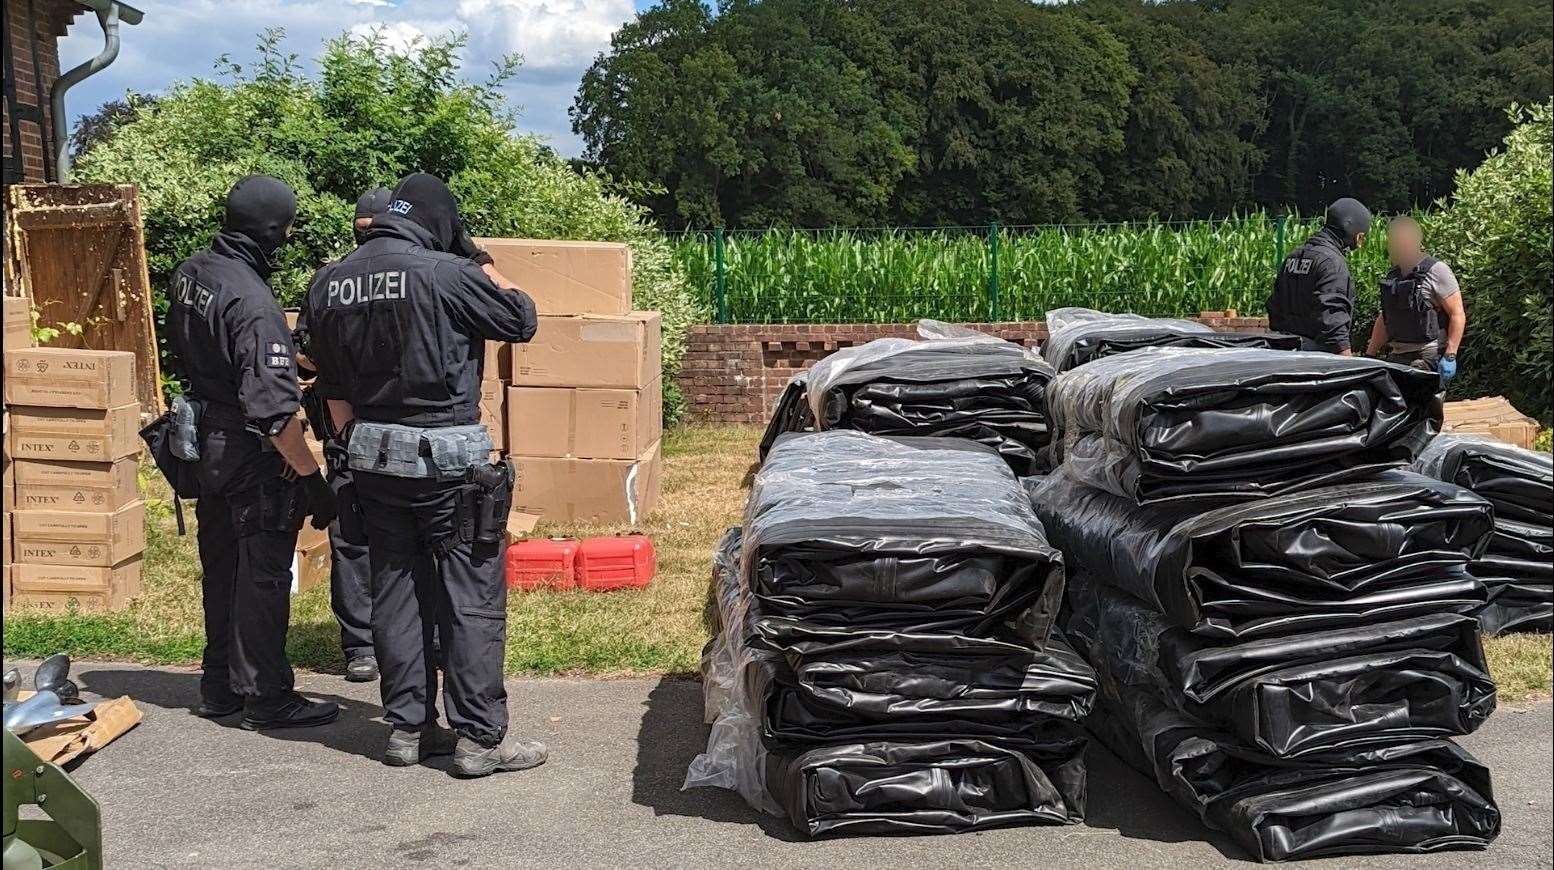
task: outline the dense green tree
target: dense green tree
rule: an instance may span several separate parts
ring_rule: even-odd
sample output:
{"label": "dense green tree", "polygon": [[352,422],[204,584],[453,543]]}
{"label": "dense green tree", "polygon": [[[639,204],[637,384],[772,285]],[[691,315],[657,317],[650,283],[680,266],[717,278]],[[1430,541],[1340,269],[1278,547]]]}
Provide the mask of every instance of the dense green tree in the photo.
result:
{"label": "dense green tree", "polygon": [[1423,206],[1450,192],[1454,172],[1477,162],[1508,130],[1505,105],[1541,102],[1554,90],[1554,34],[1546,2],[1535,0],[1087,0],[1052,5],[1010,0],[721,0],[714,10],[698,0],[663,0],[623,29],[584,77],[572,114],[591,161],[646,192],[639,199],[667,224],[746,226],[878,223],[964,223],[1207,216],[1260,208],[1315,213],[1338,195],[1357,195],[1382,212]]}

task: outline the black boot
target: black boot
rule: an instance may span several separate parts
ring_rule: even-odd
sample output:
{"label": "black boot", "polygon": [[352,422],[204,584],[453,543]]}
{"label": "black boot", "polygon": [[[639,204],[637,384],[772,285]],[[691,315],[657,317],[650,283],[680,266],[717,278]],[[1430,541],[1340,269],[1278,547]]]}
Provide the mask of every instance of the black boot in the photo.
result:
{"label": "black boot", "polygon": [[227,699],[202,699],[194,710],[196,716],[211,719],[222,718],[236,714],[244,709],[244,704],[241,696],[234,695]]}
{"label": "black boot", "polygon": [[339,705],[333,702],[310,700],[294,692],[290,692],[273,699],[250,698],[240,726],[248,730],[258,730],[275,728],[310,727],[325,724],[334,720],[339,714]]}

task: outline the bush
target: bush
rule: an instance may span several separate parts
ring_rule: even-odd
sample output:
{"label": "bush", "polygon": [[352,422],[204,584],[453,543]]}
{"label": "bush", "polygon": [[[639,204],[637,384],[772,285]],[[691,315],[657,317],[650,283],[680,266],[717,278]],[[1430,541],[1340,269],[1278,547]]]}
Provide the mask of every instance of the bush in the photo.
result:
{"label": "bush", "polygon": [[1554,367],[1554,321],[1550,321],[1554,297],[1554,239],[1550,239],[1554,215],[1554,179],[1550,176],[1554,155],[1554,101],[1526,109],[1512,106],[1510,113],[1516,126],[1505,140],[1504,151],[1492,152],[1478,169],[1458,172],[1455,192],[1447,206],[1428,223],[1433,250],[1451,265],[1461,284],[1469,321],[1460,352],[1460,373],[1452,394],[1466,396],[1503,394],[1524,412],[1550,422],[1551,371]]}
{"label": "bush", "polygon": [[255,62],[246,67],[223,56],[216,62],[221,81],[180,82],[154,101],[132,101],[132,112],[82,156],[75,171],[81,182],[131,182],[139,185],[149,267],[159,313],[165,310],[164,287],[177,264],[207,244],[220,225],[222,199],[234,180],[249,172],[265,172],[287,181],[297,191],[299,206],[294,241],[282,249],[272,282],[283,304],[296,304],[317,266],[351,250],[354,203],[362,191],[421,169],[445,178],[459,198],[471,231],[478,235],[589,239],[625,242],[633,247],[635,306],[663,311],[665,415],[672,422],[684,405],[674,385],[688,326],[702,317],[667,241],[638,208],[611,191],[603,177],[576,172],[535,137],[511,133],[514,121],[499,88],[517,69],[517,58],[509,58],[483,83],[459,79],[462,37],[416,42],[405,54],[389,50],[380,33],[340,36],[326,44],[316,77],[309,77],[282,47],[283,32],[271,29],[260,36]]}

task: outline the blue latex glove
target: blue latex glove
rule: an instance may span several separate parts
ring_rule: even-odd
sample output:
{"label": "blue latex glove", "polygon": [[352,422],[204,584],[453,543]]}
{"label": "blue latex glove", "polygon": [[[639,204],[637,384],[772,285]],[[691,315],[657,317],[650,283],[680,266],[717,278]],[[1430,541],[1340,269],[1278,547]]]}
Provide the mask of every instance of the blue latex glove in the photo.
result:
{"label": "blue latex glove", "polygon": [[1438,369],[1443,387],[1448,384],[1457,374],[1457,360],[1443,357],[1438,361]]}

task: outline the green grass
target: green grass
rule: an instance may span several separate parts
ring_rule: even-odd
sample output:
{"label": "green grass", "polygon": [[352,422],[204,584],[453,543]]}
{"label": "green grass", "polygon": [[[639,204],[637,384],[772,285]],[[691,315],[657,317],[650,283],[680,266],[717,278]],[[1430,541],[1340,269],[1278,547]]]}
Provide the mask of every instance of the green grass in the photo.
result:
{"label": "green grass", "polygon": [[[1192,315],[1204,310],[1234,309],[1249,314],[1261,314],[1278,265],[1279,242],[1275,220],[1260,214],[1217,221],[1011,228],[998,234],[998,320],[1042,319],[1048,309],[1073,305],[1153,315]],[[994,319],[990,287],[991,257],[986,228],[934,230],[781,230],[762,233],[730,233],[725,240],[726,299],[731,322],[907,322],[923,317],[972,322]],[[675,250],[692,284],[713,305],[715,272],[712,238],[700,233],[680,236]],[[1374,308],[1375,285],[1386,268],[1383,224],[1379,220],[1372,239],[1351,260],[1364,312]],[[1284,250],[1292,249],[1318,228],[1320,220],[1290,220],[1285,227]]]}
{"label": "green grass", "polygon": [[[541,592],[510,595],[506,671],[515,675],[586,675],[685,674],[696,673],[707,634],[704,622],[712,547],[725,528],[739,522],[745,499],[744,480],[754,460],[759,429],[748,426],[695,426],[676,429],[665,435],[663,493],[659,508],[641,526],[656,542],[659,574],[647,590],[605,594]],[[5,656],[35,658],[63,650],[79,657],[183,664],[197,662],[202,646],[198,559],[193,535],[178,538],[164,490],[154,472],[141,475],[150,510],[144,593],[125,613],[109,615],[67,615],[7,614],[4,633]],[[1550,695],[1551,645],[1549,636],[1507,636],[1485,640],[1485,649],[1503,701],[1512,702]],[[288,649],[294,665],[333,673],[343,670],[336,624],[328,607],[328,589],[320,586],[294,598]],[[621,527],[542,526],[536,534],[577,536],[624,531]]]}
{"label": "green grass", "polygon": [[[712,544],[727,526],[737,523],[744,504],[742,482],[755,457],[756,427],[681,427],[665,435],[663,493],[659,508],[640,528],[655,540],[659,574],[649,589],[608,594],[537,592],[510,595],[506,669],[513,674],[622,674],[695,673],[707,632],[703,623]],[[78,657],[130,660],[161,664],[197,663],[203,644],[198,553],[192,526],[194,512],[185,506],[191,534],[179,538],[165,486],[149,466],[140,477],[148,507],[148,543],[141,596],[123,614],[6,614],[3,645],[7,657],[36,658],[64,650]],[[294,597],[287,651],[296,667],[341,673],[344,665],[325,584]],[[586,535],[628,531],[624,526],[541,526],[536,535]]]}

